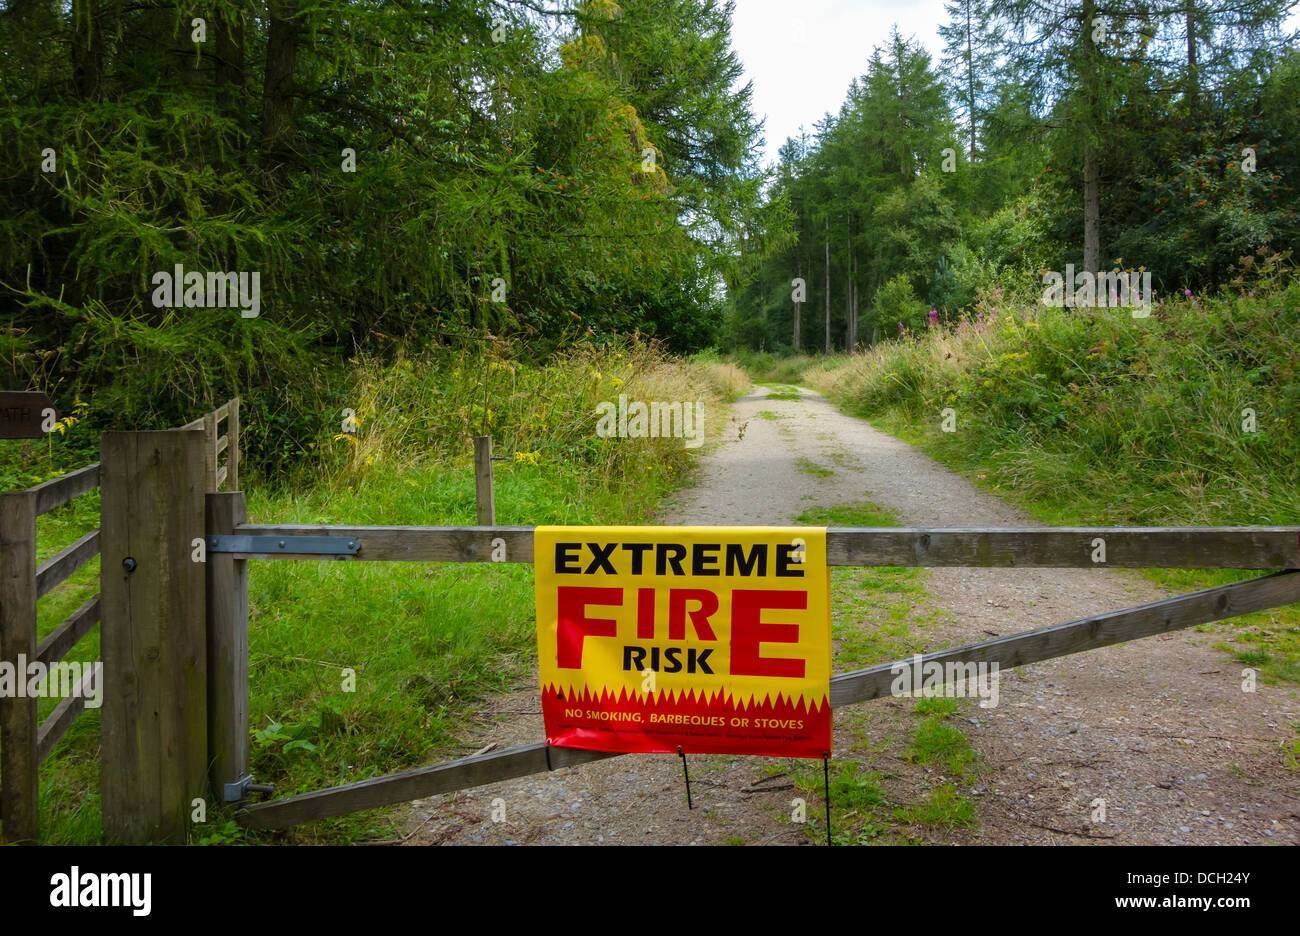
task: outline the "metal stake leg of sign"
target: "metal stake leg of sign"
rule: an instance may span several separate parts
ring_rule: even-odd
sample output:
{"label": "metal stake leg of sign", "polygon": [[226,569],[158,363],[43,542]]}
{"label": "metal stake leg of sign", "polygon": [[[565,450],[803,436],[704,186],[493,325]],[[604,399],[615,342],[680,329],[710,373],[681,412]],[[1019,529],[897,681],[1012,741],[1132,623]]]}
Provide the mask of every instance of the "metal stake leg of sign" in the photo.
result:
{"label": "metal stake leg of sign", "polygon": [[688,809],[693,809],[690,788],[689,774],[687,764],[686,756],[680,744],[677,749],[678,753],[682,760],[685,782],[688,805]]}
{"label": "metal stake leg of sign", "polygon": [[831,834],[831,811],[829,787],[829,753],[823,753],[824,775],[825,798],[826,820],[827,842],[828,847],[832,845]]}

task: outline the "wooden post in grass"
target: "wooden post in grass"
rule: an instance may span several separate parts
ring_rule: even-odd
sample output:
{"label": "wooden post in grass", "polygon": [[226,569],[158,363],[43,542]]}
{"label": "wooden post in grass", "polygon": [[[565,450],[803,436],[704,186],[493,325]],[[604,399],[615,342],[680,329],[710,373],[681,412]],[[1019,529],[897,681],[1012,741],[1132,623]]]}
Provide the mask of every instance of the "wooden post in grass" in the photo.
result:
{"label": "wooden post in grass", "polygon": [[[16,680],[26,681],[26,664],[36,660],[36,561],[35,548],[36,494],[29,491],[0,494],[0,659],[14,667]],[[0,699],[0,818],[3,825],[1,843],[35,842],[38,829],[38,745],[37,698],[24,694]]]}
{"label": "wooden post in grass", "polygon": [[118,431],[103,433],[101,444],[101,645],[105,691],[101,717],[101,792],[104,835],[110,843],[185,842],[194,800],[207,793],[207,666],[204,564],[195,561],[196,539],[203,537],[207,433],[198,428],[152,432]]}
{"label": "wooden post in grass", "polygon": [[241,490],[239,484],[240,450],[240,434],[239,397],[234,397],[229,403],[227,426],[228,445],[227,450],[227,464],[228,470],[226,478],[227,490],[232,492]]}
{"label": "wooden post in grass", "polygon": [[[208,748],[212,789],[217,802],[238,800],[250,775],[249,736],[248,583],[247,571],[248,561],[230,554],[208,552],[206,559],[207,654],[208,666]],[[227,493],[208,493],[206,497],[206,532],[208,537],[233,534],[236,525],[246,521],[245,493],[236,491]]]}
{"label": "wooden post in grass", "polygon": [[495,526],[495,509],[492,460],[492,441],[490,436],[474,437],[474,456],[477,510],[477,525],[482,526]]}

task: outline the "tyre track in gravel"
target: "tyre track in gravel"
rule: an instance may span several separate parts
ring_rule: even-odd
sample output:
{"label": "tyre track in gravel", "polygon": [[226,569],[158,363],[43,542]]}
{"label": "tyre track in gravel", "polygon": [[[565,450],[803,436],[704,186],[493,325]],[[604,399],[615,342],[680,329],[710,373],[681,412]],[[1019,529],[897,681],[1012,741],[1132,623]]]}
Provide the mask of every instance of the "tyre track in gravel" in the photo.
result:
{"label": "tyre track in gravel", "polygon": [[[971,829],[922,829],[919,839],[955,843],[1300,844],[1300,775],[1286,767],[1281,746],[1296,737],[1289,725],[1300,718],[1296,687],[1259,685],[1255,694],[1240,691],[1240,665],[1212,647],[1214,634],[1184,631],[1004,671],[997,708],[962,711],[963,729],[980,757],[977,780],[959,791],[975,803],[979,823]],[[686,809],[679,758],[673,755],[631,755],[422,800],[411,803],[406,844],[809,844],[807,828],[787,822],[793,792],[787,780],[769,777],[763,758],[699,756],[690,759],[695,809]],[[869,500],[892,510],[908,526],[1032,526],[1029,518],[895,438],[840,412],[819,395],[801,388],[799,400],[771,400],[761,387],[735,403],[722,441],[702,458],[697,484],[666,501],[657,522],[678,525],[789,525],[804,509]],[[925,639],[956,645],[1156,600],[1169,594],[1132,572],[1100,569],[943,569],[926,570],[925,587],[948,621],[928,627]],[[887,768],[911,791],[923,790],[942,780],[884,750],[914,725],[897,702],[877,700],[835,712],[835,756]],[[544,738],[536,676],[486,704],[466,745],[503,748]],[[801,460],[834,467],[833,474],[816,480],[800,469]],[[1095,822],[1098,800],[1105,800],[1105,822]],[[782,418],[755,418],[764,409]]]}

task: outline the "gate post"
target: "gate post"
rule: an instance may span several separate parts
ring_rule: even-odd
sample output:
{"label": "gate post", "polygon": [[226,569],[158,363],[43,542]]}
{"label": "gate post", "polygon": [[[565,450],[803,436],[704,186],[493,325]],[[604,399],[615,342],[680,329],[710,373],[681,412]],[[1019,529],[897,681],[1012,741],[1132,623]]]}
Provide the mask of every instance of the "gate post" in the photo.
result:
{"label": "gate post", "polygon": [[[207,552],[207,568],[208,744],[213,794],[219,803],[240,800],[250,781],[248,602],[247,559],[236,559],[232,554]],[[246,521],[245,495],[241,490],[227,493],[207,493],[206,498],[206,531],[208,537],[233,534],[236,525]],[[233,440],[228,450],[234,452]]]}
{"label": "gate post", "polygon": [[101,792],[104,835],[108,842],[186,841],[193,800],[206,792],[207,756],[207,708],[204,568],[194,559],[195,539],[204,535],[205,431],[191,430],[105,432],[101,442],[101,645],[105,690],[101,719]]}
{"label": "gate post", "polygon": [[[28,491],[0,494],[0,659],[15,666],[15,688],[27,680],[26,664],[36,660],[36,495]],[[21,841],[35,843],[38,831],[38,780],[39,772],[37,698],[17,691],[11,698],[0,698],[0,821],[4,822],[2,842],[15,843]]]}
{"label": "gate post", "polygon": [[495,505],[493,479],[492,454],[492,440],[490,435],[473,437],[476,488],[477,522],[479,526],[495,526]]}

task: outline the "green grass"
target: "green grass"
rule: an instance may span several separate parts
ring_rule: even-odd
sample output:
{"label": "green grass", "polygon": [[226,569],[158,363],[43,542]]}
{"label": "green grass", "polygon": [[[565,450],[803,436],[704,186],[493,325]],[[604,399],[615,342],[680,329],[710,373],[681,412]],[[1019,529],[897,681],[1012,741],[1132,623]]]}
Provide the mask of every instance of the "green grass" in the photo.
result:
{"label": "green grass", "polygon": [[963,779],[970,764],[977,758],[967,738],[960,730],[945,723],[946,715],[940,714],[924,718],[918,726],[906,756],[910,761],[924,765],[936,764],[944,768],[946,775],[958,779]]}
{"label": "green grass", "polygon": [[[480,564],[262,562],[254,564],[250,577],[250,678],[253,688],[251,719],[255,732],[253,772],[260,782],[274,783],[280,796],[391,773],[453,751],[462,722],[478,700],[519,680],[535,656],[531,566],[511,563]],[[466,473],[425,469],[392,478],[378,478],[356,490],[253,498],[249,517],[287,522],[472,525],[473,497],[466,498]],[[517,473],[534,476],[526,479],[498,478],[500,522],[591,522],[595,505],[574,501],[561,477],[549,480],[543,468],[528,466]],[[385,818],[361,814],[314,824],[309,835],[344,841],[392,832]],[[355,691],[346,691],[346,669],[355,673]]]}
{"label": "green grass", "polygon": [[[44,844],[75,844],[97,841],[100,837],[98,748],[99,744],[100,709],[88,707],[59,742],[40,769],[40,841]],[[37,560],[39,564],[98,525],[99,495],[95,490],[37,519]],[[99,561],[98,556],[36,603],[38,643],[99,590]],[[99,627],[95,627],[63,656],[64,662],[90,663],[99,656]],[[39,721],[43,721],[60,702],[55,698],[40,698],[37,707]]]}
{"label": "green grass", "polygon": [[900,822],[947,828],[964,827],[974,825],[976,821],[974,806],[972,802],[958,794],[952,784],[945,784],[930,791],[922,803],[900,807],[894,809],[894,818]]}
{"label": "green grass", "polygon": [[[1285,768],[1293,772],[1300,772],[1300,737],[1282,744],[1283,761]],[[1293,722],[1290,727],[1300,736],[1300,722]]]}
{"label": "green grass", "polygon": [[796,522],[803,525],[845,527],[888,527],[900,525],[895,514],[887,509],[868,501],[861,501],[854,503],[827,507],[821,506],[805,510],[796,518]]}
{"label": "green grass", "polygon": [[[253,561],[249,574],[252,765],[255,781],[274,785],[276,798],[376,776],[464,755],[473,712],[489,694],[536,680],[535,612],[531,564]],[[694,461],[677,440],[604,440],[595,438],[591,402],[623,389],[609,381],[642,374],[663,398],[726,400],[736,394],[740,376],[712,366],[650,361],[627,371],[623,352],[611,352],[608,359],[587,358],[567,385],[562,363],[547,373],[523,367],[493,370],[537,383],[538,393],[520,391],[496,401],[493,424],[523,426],[500,451],[520,450],[526,456],[495,467],[498,524],[644,524],[663,496],[691,477]],[[320,470],[300,476],[298,485],[270,485],[253,478],[247,484],[249,522],[402,525],[475,525],[474,475],[467,444],[459,457],[433,448],[424,423],[409,414],[436,403],[447,382],[471,377],[411,366],[410,361],[357,378],[363,388],[401,387],[401,394],[374,389],[357,439],[334,438],[334,426],[322,432]],[[99,712],[93,709],[80,717],[41,767],[41,843],[86,844],[102,841],[99,801]],[[234,808],[209,804],[206,824],[193,828],[192,843],[282,842],[339,843],[391,839],[403,818],[400,806],[295,827],[286,833],[247,833],[234,823]],[[91,493],[38,520],[38,562],[98,525],[98,493]],[[38,602],[38,631],[42,638],[99,589],[97,560]],[[99,651],[97,627],[64,658],[91,661]],[[58,700],[41,699],[40,716],[46,716]],[[552,383],[562,388],[545,400],[539,395]],[[9,467],[20,487],[32,480]],[[648,398],[655,390],[633,389]]]}
{"label": "green grass", "polygon": [[756,413],[755,416],[765,420],[772,421],[787,418],[770,411],[764,410]]}
{"label": "green grass", "polygon": [[797,387],[792,385],[777,384],[768,386],[768,393],[765,399],[777,401],[798,401],[803,398]]}
{"label": "green grass", "polygon": [[796,461],[796,466],[798,470],[807,474],[820,478],[828,477],[834,474],[834,470],[817,464],[806,458],[801,458]]}
{"label": "green grass", "polygon": [[930,697],[922,697],[917,700],[913,708],[914,715],[922,716],[935,716],[942,718],[958,713],[958,706],[954,698],[942,696],[934,696]]}
{"label": "green grass", "polygon": [[[964,320],[954,328],[931,329],[918,341],[889,341],[864,354],[805,365],[803,379],[846,410],[917,447],[1048,525],[1300,525],[1300,302],[1300,283],[1289,277],[1267,278],[1215,296],[1174,297],[1158,304],[1151,318],[1136,320],[1104,310],[1045,310],[1030,301],[981,302],[983,321]],[[1247,654],[1265,683],[1300,683],[1300,604],[1207,625],[1230,655]],[[1251,571],[1143,570],[1146,577],[1179,593],[1254,577]],[[949,405],[957,412],[957,432],[941,432],[940,411]],[[1243,411],[1253,409],[1255,425],[1248,429]]]}
{"label": "green grass", "polygon": [[774,382],[792,384],[801,382],[805,370],[818,359],[806,356],[781,356],[763,352],[742,351],[734,355],[734,360],[750,374],[755,382],[764,383]]}

